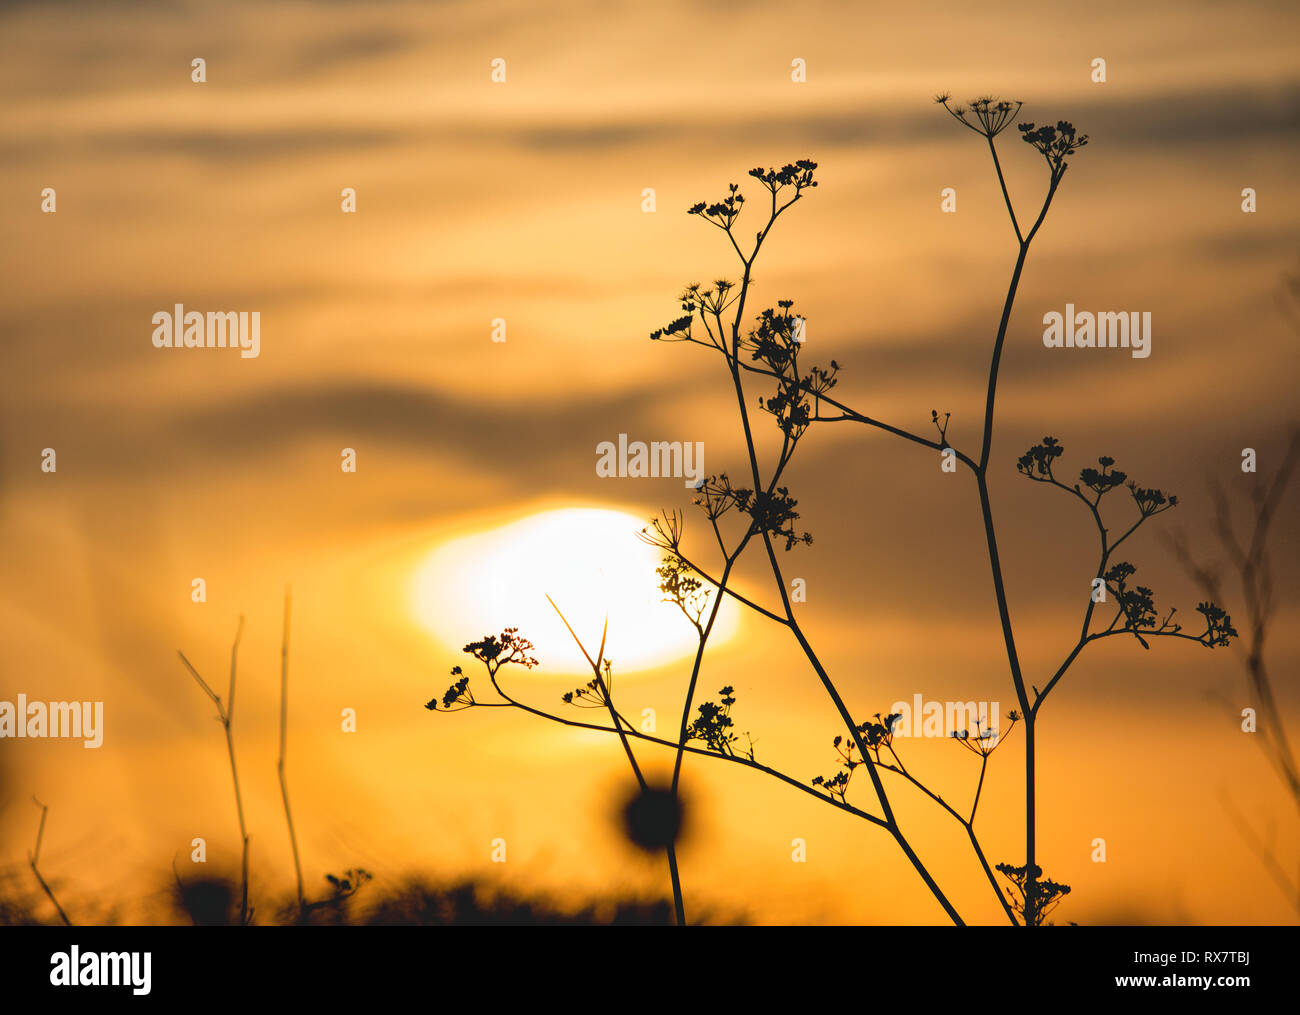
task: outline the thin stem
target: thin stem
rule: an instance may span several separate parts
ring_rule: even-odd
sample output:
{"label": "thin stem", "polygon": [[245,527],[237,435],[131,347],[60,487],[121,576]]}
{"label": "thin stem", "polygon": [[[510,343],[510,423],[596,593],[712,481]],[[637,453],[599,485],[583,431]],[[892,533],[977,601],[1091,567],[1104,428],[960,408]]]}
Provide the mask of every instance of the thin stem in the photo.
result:
{"label": "thin stem", "polygon": [[677,549],[669,547],[665,548],[670,552],[682,563],[698,574],[706,581],[737,601],[777,624],[784,625],[788,624],[785,618],[757,604],[714,579],[704,570]]}
{"label": "thin stem", "polygon": [[[963,921],[903,834],[890,805],[887,794],[855,723],[839,693],[795,619],[781,570],[768,531],[761,533],[788,625],[858,747],[866,765],[889,831],[935,898],[955,924],[962,925]],[[779,214],[799,199],[798,195],[778,210],[773,192],[773,208],[767,224],[759,234],[753,255],[745,264],[731,330],[732,338],[728,365],[732,380],[755,491],[763,489],[754,436],[749,417],[739,365],[740,328],[751,279],[752,264]]]}
{"label": "thin stem", "polygon": [[1002,311],[991,360],[987,387],[982,440],[978,471],[982,473],[986,471],[991,451],[991,447],[996,391],[1002,353],[1012,311],[1020,280],[1029,250],[1029,245],[1027,241],[1021,243]]}
{"label": "thin stem", "polygon": [[684,893],[682,888],[674,842],[670,838],[666,846],[666,851],[669,865],[670,877],[673,893],[676,926],[686,926],[686,918],[684,908]]}
{"label": "thin stem", "polygon": [[241,905],[240,920],[241,926],[248,925],[251,913],[248,906],[248,862],[249,838],[246,828],[232,734],[233,710],[236,686],[237,664],[237,654],[244,626],[244,618],[241,614],[232,648],[230,676],[227,704],[223,704],[220,698],[203,679],[184,654],[178,651],[178,655],[186,668],[213,702],[223,727],[229,758],[242,846],[241,873]]}
{"label": "thin stem", "polygon": [[1220,791],[1221,803],[1229,813],[1237,830],[1256,857],[1265,867],[1290,905],[1300,913],[1300,880],[1293,880],[1282,867],[1272,849],[1261,840],[1252,829],[1245,818],[1235,806],[1226,792]]}
{"label": "thin stem", "polygon": [[[969,819],[964,817],[943,799],[909,773],[902,765],[901,760],[897,766],[881,763],[881,767],[900,775],[936,803],[964,828],[977,859],[994,894],[1008,919],[1013,926],[1019,925],[989,864],[974,829],[974,818],[979,802],[980,790],[977,788]],[[987,754],[982,760],[979,787],[982,787],[987,761]]]}
{"label": "thin stem", "polygon": [[298,847],[291,810],[285,770],[287,746],[288,661],[291,603],[290,589],[286,586],[284,604],[281,662],[280,743],[277,770],[295,869],[297,897],[300,918],[305,910],[303,879]]}
{"label": "thin stem", "polygon": [[242,847],[241,876],[241,925],[246,925],[249,921],[248,896],[248,861],[249,841],[242,803],[242,796],[238,779],[232,729],[236,683],[237,661],[237,653],[244,625],[244,619],[241,614],[235,640],[232,646],[230,678],[228,701],[224,725],[235,795]]}
{"label": "thin stem", "polygon": [[[599,692],[606,703],[611,719],[618,734],[626,756],[642,792],[648,790],[648,785],[634,754],[625,727],[631,729],[631,725],[622,720],[612,703],[612,696],[601,672],[608,629],[608,617],[606,617],[602,633],[602,639],[597,659],[593,660],[559,608],[547,594],[547,599],[555,610],[592,668]],[[684,901],[674,843],[669,841],[666,848],[674,900],[675,915],[678,926],[685,926]]]}
{"label": "thin stem", "polygon": [[[884,431],[913,443],[941,452],[951,445],[935,441],[885,422],[858,411],[824,393],[819,393],[816,398],[844,414],[837,417],[814,417],[815,422],[834,422],[851,421]],[[776,372],[741,360],[736,363],[739,368],[747,372],[778,379],[782,376]],[[978,464],[968,456],[953,448],[956,457],[970,469],[975,470]],[[684,339],[705,348],[717,349],[715,345],[692,339]]]}
{"label": "thin stem", "polygon": [[[735,763],[771,776],[804,793],[879,827],[888,829],[888,823],[879,817],[846,803],[831,799],[805,783],[787,774],[757,762],[745,755],[727,755],[703,748],[685,746],[684,750],[688,753]],[[622,732],[611,727],[581,721],[550,713],[515,699],[502,688],[493,671],[489,671],[489,679],[505,703],[499,707],[514,707],[533,715],[573,728],[605,733]],[[680,744],[629,728],[627,736],[676,751]]]}
{"label": "thin stem", "polygon": [[49,900],[53,905],[65,926],[72,927],[71,922],[63,908],[58,901],[50,887],[41,874],[38,867],[40,849],[48,810],[48,806],[43,804],[33,796],[33,800],[42,811],[34,849],[29,854],[29,865],[40,886]]}
{"label": "thin stem", "polygon": [[986,135],[1001,189],[1009,216],[1018,241],[1023,244],[1024,240],[1014,210],[997,153],[993,137]]}
{"label": "thin stem", "polygon": [[[559,608],[547,594],[547,600],[555,610],[592,668],[599,691],[607,706],[611,718],[618,733],[630,765],[641,789],[647,789],[647,783],[638,764],[619,716],[614,708],[611,695],[600,671],[600,660],[593,661],[591,657]],[[602,638],[600,659],[603,659],[603,650],[608,627],[607,617]]]}
{"label": "thin stem", "polygon": [[[714,596],[708,620],[703,629],[699,629],[697,623],[698,644],[683,704],[677,752],[675,757],[670,789],[674,807],[677,803],[681,771],[690,723],[690,716],[707,642],[717,616],[722,600],[721,588],[725,588],[735,558],[728,560],[724,569],[718,593]],[[684,924],[684,916],[678,924]]]}
{"label": "thin stem", "polygon": [[[1009,668],[1025,722],[1026,877],[1032,880],[1036,862],[1036,753],[1035,718],[1024,681],[1014,636],[1001,565],[987,480],[987,472],[991,451],[997,386],[1001,360],[1013,307],[1031,243],[1046,216],[1060,178],[1055,172],[1036,223],[1021,241],[1002,311],[990,364],[979,462],[975,472],[991,572]],[[1035,926],[1034,893],[1029,891],[1026,898],[1026,926]],[[996,163],[996,151],[990,139],[990,147]],[[1008,199],[1008,210],[1015,219]]]}

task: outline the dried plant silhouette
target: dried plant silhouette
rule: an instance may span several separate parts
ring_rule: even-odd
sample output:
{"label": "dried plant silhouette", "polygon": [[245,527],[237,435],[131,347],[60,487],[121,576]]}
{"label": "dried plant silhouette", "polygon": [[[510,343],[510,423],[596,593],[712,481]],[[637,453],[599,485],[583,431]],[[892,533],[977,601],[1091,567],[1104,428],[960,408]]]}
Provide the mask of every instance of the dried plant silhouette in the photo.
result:
{"label": "dried plant silhouette", "polygon": [[297,906],[300,914],[306,911],[302,872],[296,834],[293,822],[286,776],[288,691],[288,670],[291,593],[286,588],[284,606],[281,657],[281,687],[279,741],[279,755],[277,765],[277,771],[295,870]]}
{"label": "dried plant silhouette", "polygon": [[[379,900],[360,921],[367,925],[421,926],[587,926],[672,925],[675,918],[672,907],[665,901],[630,897],[606,898],[565,903],[542,895],[525,894],[483,881],[464,879],[442,884],[432,884],[420,879],[412,879]],[[702,922],[735,925],[744,921],[734,914],[706,912]]]}
{"label": "dried plant silhouette", "polygon": [[566,703],[573,704],[587,701],[606,708],[618,733],[638,789],[625,806],[625,816],[629,837],[635,844],[648,851],[663,849],[667,855],[676,916],[679,922],[684,920],[684,904],[676,853],[676,841],[682,820],[677,804],[676,777],[670,789],[650,783],[644,774],[627,737],[626,730],[631,725],[613,706],[612,692],[613,674],[612,663],[604,657],[609,626],[607,617],[603,627],[600,647],[594,660],[558,606],[547,598],[592,669],[594,678],[584,686],[564,695]]}
{"label": "dried plant silhouette", "polygon": [[[1300,813],[1300,763],[1290,742],[1265,657],[1266,643],[1277,612],[1270,544],[1272,528],[1300,462],[1300,428],[1293,428],[1276,470],[1255,475],[1250,485],[1248,526],[1237,526],[1230,496],[1219,482],[1209,484],[1215,508],[1213,526],[1228,569],[1235,579],[1246,610],[1246,654],[1240,657],[1257,715],[1258,744],[1296,809]],[[1257,832],[1225,792],[1220,796],[1240,835],[1274,880],[1291,907],[1300,915],[1300,873],[1293,876],[1288,867],[1300,872],[1300,863],[1280,859],[1272,828],[1266,833]],[[1185,532],[1165,537],[1186,571],[1210,597],[1221,599],[1224,581],[1222,564],[1209,562],[1194,553]],[[1279,308],[1292,331],[1300,337],[1300,272],[1289,271],[1277,293]]]}
{"label": "dried plant silhouette", "polygon": [[[1240,658],[1257,718],[1258,743],[1296,809],[1300,813],[1300,764],[1289,740],[1265,654],[1270,629],[1278,611],[1268,540],[1284,496],[1300,463],[1300,429],[1293,432],[1274,472],[1257,476],[1250,489],[1249,520],[1245,527],[1237,524],[1229,495],[1218,482],[1210,486],[1215,508],[1213,524],[1220,548],[1239,589],[1246,615],[1245,630],[1246,652]],[[1272,877],[1291,906],[1300,914],[1300,878],[1287,869],[1300,867],[1292,861],[1284,865],[1271,836],[1258,832],[1225,794],[1223,802],[1244,840]],[[1167,539],[1181,563],[1208,596],[1221,599],[1225,579],[1220,565],[1204,561],[1195,555],[1184,532]]]}
{"label": "dried plant silhouette", "polygon": [[[347,869],[341,877],[328,873],[323,876],[331,888],[330,894],[318,900],[310,901],[305,898],[303,877],[286,776],[289,642],[291,607],[291,593],[286,587],[284,602],[281,654],[279,737],[277,775],[295,870],[295,903],[280,913],[298,923],[311,923],[323,911],[339,914],[346,904],[373,876],[363,868]],[[246,826],[232,734],[239,643],[243,633],[244,619],[241,614],[232,648],[229,689],[225,702],[215,693],[182,652],[177,652],[183,664],[214,704],[225,733],[242,847],[241,854],[239,925],[246,926],[253,922],[254,910],[249,904],[249,837]],[[176,906],[200,925],[231,923],[227,915],[229,908],[226,883],[221,877],[207,877],[188,883],[182,881],[173,864]]]}
{"label": "dried plant silhouette", "polygon": [[[1021,104],[983,96],[962,107],[943,94],[935,100],[956,122],[984,140],[1016,240],[1016,254],[992,345],[983,416],[974,422],[978,440],[967,453],[949,438],[951,414],[930,410],[934,438],[854,409],[832,396],[841,367],[801,363],[805,321],[782,299],[746,324],[755,263],[778,220],[818,185],[811,159],[748,173],[764,196],[751,206],[736,183],[717,203],[699,202],[688,211],[719,231],[738,261],[739,278],[686,286],[680,297],[681,315],[650,335],[654,341],[696,345],[722,358],[745,446],[744,480],[733,481],[726,472],[704,479],[694,503],[708,520],[706,542],[718,563],[706,564],[703,548],[685,547],[683,516],[666,510],[641,535],[664,554],[660,588],[698,632],[698,647],[685,691],[679,735],[674,742],[636,731],[617,711],[596,657],[593,682],[565,696],[565,704],[607,710],[611,724],[584,722],[527,705],[505,691],[498,677],[505,664],[536,665],[531,646],[514,628],[464,647],[483,664],[500,701],[479,702],[459,666],[451,671],[457,681],[427,708],[512,707],[570,726],[617,733],[637,775],[633,739],[673,749],[676,758],[670,794],[677,796],[683,754],[693,753],[752,768],[814,795],[888,833],[952,923],[965,922],[914,848],[895,813],[890,792],[901,783],[924,793],[959,824],[1006,919],[1013,925],[1040,926],[1071,889],[1044,876],[1037,850],[1038,804],[1036,792],[1037,720],[1046,700],[1087,646],[1104,639],[1129,636],[1146,650],[1156,638],[1180,639],[1210,648],[1227,644],[1236,634],[1229,616],[1212,601],[1197,606],[1205,627],[1197,634],[1184,631],[1173,609],[1161,615],[1150,587],[1135,584],[1136,566],[1116,553],[1150,519],[1177,506],[1177,498],[1136,484],[1105,455],[1070,480],[1057,476],[1064,446],[1052,435],[1031,447],[1014,465],[1023,478],[1057,489],[1081,506],[1099,534],[1097,569],[1089,577],[1079,636],[1059,666],[1036,684],[1022,666],[1006,591],[990,487],[996,399],[1000,368],[1016,296],[1030,252],[1075,155],[1090,139],[1065,120],[1052,125],[1018,124],[1019,136],[1046,165],[1046,192],[1032,216],[1018,215],[1003,172],[996,140],[1019,115]],[[989,863],[975,830],[976,818],[991,754],[1010,730],[957,731],[954,740],[980,760],[979,782],[969,807],[957,808],[911,773],[897,752],[894,715],[859,722],[801,626],[793,607],[782,556],[813,540],[799,523],[798,503],[783,480],[798,447],[816,423],[849,423],[884,432],[963,466],[975,483],[1008,671],[1018,707],[1009,717],[1024,728],[1024,863]],[[760,618],[788,629],[846,730],[832,740],[841,769],[807,783],[758,763],[750,741],[740,749],[732,726],[733,688],[724,687],[719,702],[696,703],[698,678],[720,604],[728,596]],[[776,602],[768,607],[739,594],[730,584],[740,556],[753,546],[766,561]],[[848,802],[850,778],[861,768],[866,771],[872,810]],[[752,404],[776,421],[770,445],[757,435]],[[669,853],[677,922],[686,922],[676,863]],[[1126,521],[1108,495],[1121,488],[1129,492]],[[758,226],[743,236],[737,222],[754,205]],[[747,378],[771,391],[754,402],[746,387]]]}
{"label": "dried plant silhouette", "polygon": [[[370,900],[364,911],[352,907],[361,889],[375,881],[371,872],[360,867],[322,876],[329,889],[316,899],[306,897],[287,780],[289,641],[292,597],[286,588],[283,615],[280,681],[280,724],[277,775],[294,864],[295,882],[292,896],[274,894],[259,907],[250,905],[248,834],[243,817],[243,798],[233,739],[233,708],[244,619],[240,617],[231,653],[230,685],[223,700],[182,653],[178,653],[186,668],[214,704],[225,735],[241,839],[241,859],[238,874],[217,872],[182,879],[173,857],[170,882],[164,894],[167,915],[200,926],[248,926],[258,922],[298,925],[521,925],[554,926],[672,924],[676,913],[667,903],[625,895],[563,901],[469,878],[433,881],[419,874],[389,880],[387,889]],[[676,803],[675,794],[647,779],[625,810],[629,834],[644,836],[643,848],[654,851],[673,847],[677,824],[664,810]],[[0,869],[0,926],[44,924],[39,896],[19,890],[14,872]],[[500,641],[491,638],[473,647],[476,655],[494,670],[505,663],[535,666],[530,645],[509,631]],[[33,848],[27,852],[27,867],[63,925],[74,926],[39,865],[48,807],[33,798],[41,813]],[[613,672],[602,647],[592,666],[597,678],[581,692],[591,698],[608,701]],[[701,922],[739,923],[740,917],[706,910]],[[94,925],[110,925],[118,922],[111,912],[87,920]],[[459,690],[469,699],[468,687],[462,682]]]}
{"label": "dried plant silhouette", "polygon": [[48,810],[48,806],[33,797],[35,804],[41,808],[41,815],[34,847],[28,854],[29,865],[42,890],[57,912],[64,925],[71,927],[72,923],[47,882],[39,870],[39,856]]}
{"label": "dried plant silhouette", "polygon": [[213,703],[224,731],[232,777],[241,845],[241,888],[240,925],[246,925],[251,921],[252,913],[248,904],[248,860],[249,838],[246,826],[234,748],[232,729],[236,685],[238,648],[243,633],[244,619],[241,614],[231,652],[230,677],[227,699],[224,705],[221,699],[204,680],[182,652],[177,651],[181,661]]}

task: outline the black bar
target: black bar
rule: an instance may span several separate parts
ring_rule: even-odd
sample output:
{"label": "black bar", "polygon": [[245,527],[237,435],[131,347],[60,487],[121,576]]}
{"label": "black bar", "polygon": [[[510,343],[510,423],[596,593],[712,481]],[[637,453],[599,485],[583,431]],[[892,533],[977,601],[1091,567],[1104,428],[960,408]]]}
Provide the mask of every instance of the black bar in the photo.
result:
{"label": "black bar", "polygon": [[[1019,994],[1055,1004],[1065,999],[1146,998],[1185,1004],[1199,997],[1221,1006],[1291,990],[1297,927],[982,928],[610,928],[336,927],[332,928],[32,927],[0,930],[0,982],[17,996],[73,999],[87,1005],[114,998],[140,1004],[275,999],[372,1002],[385,997],[425,997],[429,1007],[470,1002],[477,991],[494,1004],[511,995],[536,1001],[572,992],[574,1002],[590,1003],[592,987],[622,982],[650,1001],[676,1005],[695,991],[716,992],[719,999],[769,995],[776,985],[790,989],[792,999],[852,999],[891,1005],[1007,1003]],[[136,995],[131,985],[54,985],[51,980],[69,967],[75,946],[80,978],[89,953],[138,953],[137,973],[149,953],[149,993]],[[103,971],[128,968],[114,959]],[[88,961],[98,975],[102,965],[96,956]]]}

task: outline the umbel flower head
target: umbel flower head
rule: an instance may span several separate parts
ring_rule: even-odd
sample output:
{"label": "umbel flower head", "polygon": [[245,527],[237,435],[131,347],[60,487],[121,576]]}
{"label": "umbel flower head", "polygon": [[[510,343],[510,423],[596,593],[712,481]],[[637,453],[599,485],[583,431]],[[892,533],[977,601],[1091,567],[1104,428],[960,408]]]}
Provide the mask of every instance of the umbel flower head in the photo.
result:
{"label": "umbel flower head", "polygon": [[950,105],[950,94],[944,93],[935,97],[935,102],[942,105],[957,120],[970,129],[990,139],[994,138],[1005,129],[1018,113],[1023,103],[1019,101],[1002,100],[991,96],[984,96],[971,100],[966,106]]}
{"label": "umbel flower head", "polygon": [[1066,158],[1088,143],[1088,135],[1077,133],[1073,125],[1067,121],[1058,121],[1054,128],[1048,124],[1037,128],[1033,122],[1017,125],[1024,141],[1030,144],[1044,156],[1054,176],[1059,176],[1067,167]]}
{"label": "umbel flower head", "polygon": [[1043,877],[1042,868],[1036,865],[1013,866],[1007,863],[998,863],[995,868],[1014,885],[1016,892],[1005,888],[1010,905],[1026,924],[1043,925],[1046,917],[1071,890],[1070,886]]}

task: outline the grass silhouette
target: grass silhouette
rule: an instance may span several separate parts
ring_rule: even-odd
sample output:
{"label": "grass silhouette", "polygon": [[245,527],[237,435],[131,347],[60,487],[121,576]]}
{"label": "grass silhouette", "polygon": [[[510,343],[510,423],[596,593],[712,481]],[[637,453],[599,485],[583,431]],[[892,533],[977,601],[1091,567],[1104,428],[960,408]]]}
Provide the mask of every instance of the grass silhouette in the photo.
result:
{"label": "grass silhouette", "polygon": [[[395,877],[381,887],[373,880],[363,895],[332,884],[333,893],[300,908],[294,891],[267,898],[258,906],[258,923],[286,926],[561,926],[674,925],[675,917],[671,899],[614,894],[560,899],[544,892],[524,892],[475,877],[436,878],[423,873]],[[229,877],[217,874],[171,883],[161,895],[162,909],[152,913],[148,923],[202,926],[241,926],[240,904],[242,877],[235,871]],[[51,923],[42,913],[38,896],[24,894],[10,877],[0,878],[0,926],[39,926]],[[741,914],[702,909],[694,922],[735,925],[746,922]],[[121,922],[111,911],[85,923],[101,926],[113,926]]]}
{"label": "grass silhouette", "polygon": [[34,847],[28,856],[30,869],[44,893],[57,912],[63,924],[70,927],[72,924],[65,911],[39,869],[39,856],[48,810],[48,806],[33,798],[34,802],[41,808],[41,816]]}
{"label": "grass silhouette", "polygon": [[[286,778],[289,640],[291,608],[291,593],[286,587],[282,627],[279,738],[277,774],[295,871],[296,893],[293,905],[280,907],[279,916],[283,922],[290,913],[294,923],[311,923],[323,912],[338,912],[373,876],[363,868],[348,869],[342,876],[324,875],[331,888],[330,894],[311,902],[305,898],[302,870]],[[226,737],[242,849],[239,894],[238,926],[253,923],[254,910],[249,903],[249,837],[245,821],[232,735],[238,649],[245,622],[241,615],[232,649],[228,696],[224,703],[182,653],[177,652],[186,668],[215,705]],[[220,876],[209,876],[185,883],[173,865],[175,904],[197,925],[225,925],[234,921],[229,918],[228,881]]]}
{"label": "grass silhouette", "polygon": [[248,901],[248,860],[249,838],[246,826],[234,748],[232,730],[236,686],[238,649],[244,626],[244,619],[241,614],[231,652],[230,674],[228,694],[225,704],[204,680],[182,652],[177,651],[182,663],[214,704],[224,731],[227,746],[236,806],[240,838],[242,846],[240,924],[248,924],[253,916]]}
{"label": "grass silhouette", "polygon": [[[421,873],[392,878],[376,891],[371,871],[350,867],[340,875],[323,874],[327,890],[310,899],[305,892],[287,780],[288,670],[291,597],[286,589],[281,654],[280,734],[277,773],[294,864],[295,882],[292,894],[266,893],[259,906],[250,901],[249,841],[233,739],[234,702],[244,618],[240,618],[232,647],[230,682],[225,699],[216,694],[182,652],[181,661],[215,706],[225,735],[241,843],[239,872],[214,871],[199,877],[181,878],[173,860],[171,881],[154,899],[163,906],[148,922],[186,923],[198,926],[303,925],[528,925],[549,926],[673,924],[674,906],[669,900],[617,894],[563,901],[540,892],[525,893],[475,877],[436,879]],[[13,870],[0,870],[0,926],[45,925],[42,897],[51,905],[62,926],[73,924],[39,865],[48,807],[37,801],[42,814],[27,865],[42,894],[27,892]],[[676,794],[646,778],[639,794],[625,803],[623,818],[630,838],[642,837],[644,849],[659,851],[676,838],[678,819],[664,810],[676,802]],[[493,673],[506,664],[530,665],[529,644],[508,631],[500,639],[490,638],[469,648]],[[611,667],[600,667],[604,648],[592,664],[597,678],[591,684],[607,699]],[[741,917],[707,911],[698,918],[703,922],[743,923]],[[115,909],[82,922],[108,926],[118,922]],[[472,698],[464,683],[459,691]]]}

